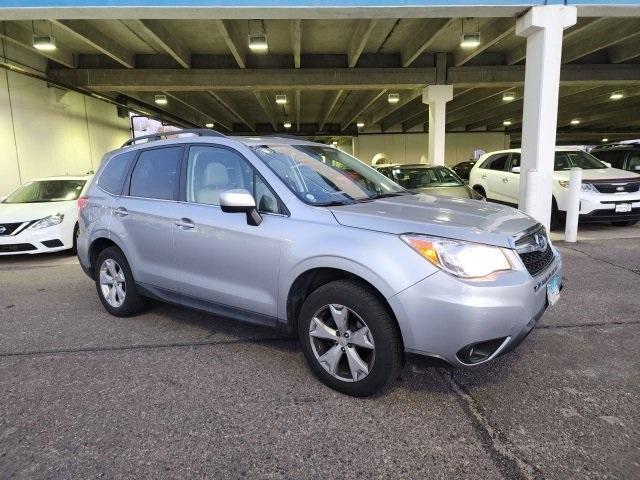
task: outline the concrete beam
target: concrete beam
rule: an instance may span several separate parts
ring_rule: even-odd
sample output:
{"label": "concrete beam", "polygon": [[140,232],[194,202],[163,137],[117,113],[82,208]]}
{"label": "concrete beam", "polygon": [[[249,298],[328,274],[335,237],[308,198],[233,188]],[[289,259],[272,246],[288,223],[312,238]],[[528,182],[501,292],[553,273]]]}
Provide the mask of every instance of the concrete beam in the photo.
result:
{"label": "concrete beam", "polygon": [[74,86],[100,91],[207,91],[260,89],[261,90],[280,90],[284,88],[295,90],[338,90],[342,89],[363,90],[379,90],[388,88],[407,89],[420,88],[435,82],[435,68],[426,68],[308,69],[295,69],[145,69],[128,70],[118,69],[96,69],[52,70],[48,73],[52,79]]}
{"label": "concrete beam", "polygon": [[466,63],[470,60],[488,49],[502,40],[506,37],[514,34],[515,30],[515,21],[512,19],[496,19],[483,28],[481,34],[481,44],[477,48],[469,49],[458,47],[454,53],[454,66],[460,66]]}
{"label": "concrete beam", "polygon": [[302,91],[298,90],[295,93],[295,98],[296,120],[296,128],[298,132],[300,131],[300,127],[301,107],[301,92]]}
{"label": "concrete beam", "polygon": [[191,52],[172,34],[166,29],[162,21],[156,20],[140,20],[135,22],[137,30],[143,32],[153,41],[154,45],[159,48],[170,56],[180,65],[184,68],[191,68]]}
{"label": "concrete beam", "polygon": [[121,46],[118,42],[108,37],[94,27],[82,20],[57,20],[53,22],[59,27],[104,54],[108,56],[125,67],[131,69],[135,68],[135,57],[134,53]]}
{"label": "concrete beam", "polygon": [[352,124],[362,117],[369,108],[380,98],[388,91],[386,90],[379,91],[381,92],[371,94],[365,93],[362,99],[358,103],[352,111],[345,117],[346,121],[342,123],[341,130],[344,131]]}
{"label": "concrete beam", "polygon": [[412,91],[405,91],[400,94],[400,101],[396,104],[388,104],[383,105],[371,114],[370,123],[372,125],[377,124],[382,122],[392,114],[411,102],[422,97],[422,90],[414,90]]}
{"label": "concrete beam", "polygon": [[363,51],[371,34],[377,23],[377,20],[371,19],[369,20],[360,20],[353,32],[350,44],[348,48],[348,66],[351,68],[355,67],[359,58]]}
{"label": "concrete beam", "polygon": [[274,131],[278,131],[276,118],[274,112],[273,107],[268,97],[263,92],[254,90],[254,94],[260,106],[266,114],[270,124],[272,125]]}
{"label": "concrete beam", "polygon": [[216,107],[218,107],[209,99],[212,98],[204,92],[175,93],[163,92],[169,97],[181,103],[186,107],[208,119],[208,121],[204,122],[200,127],[204,127],[209,121],[215,124],[216,129],[222,128],[228,131],[232,131],[231,125],[223,121],[220,113]]}
{"label": "concrete beam", "polygon": [[620,63],[635,59],[640,57],[640,46],[638,41],[634,40],[617,45],[613,46],[608,50],[609,61],[612,63]]}
{"label": "concrete beam", "polygon": [[231,22],[227,20],[213,20],[223,38],[228,48],[238,64],[239,68],[246,68],[247,38],[243,42],[241,37],[237,30]]}
{"label": "concrete beam", "polygon": [[336,108],[337,105],[344,95],[344,90],[341,89],[336,92],[329,92],[327,95],[327,100],[325,103],[326,107],[321,117],[320,125],[318,130],[322,131],[325,125],[329,119]]}
{"label": "concrete beam", "polygon": [[409,40],[401,51],[402,66],[407,67],[413,63],[419,55],[428,50],[431,45],[437,40],[439,36],[445,33],[451,29],[455,23],[460,21],[457,19],[452,19],[434,18],[426,20],[426,24],[415,33]]}
{"label": "concrete beam", "polygon": [[183,123],[183,126],[201,128],[209,121],[209,117],[203,115],[188,108],[181,102],[171,99],[170,98],[166,105],[157,105],[154,101],[154,94],[150,92],[127,92],[125,96],[153,107],[156,111],[163,111],[176,118],[182,119]]}
{"label": "concrete beam", "polygon": [[407,119],[416,117],[424,114],[426,119],[426,108],[422,102],[422,92],[419,96],[406,103],[403,107],[397,109],[391,114],[381,120],[381,129],[384,133],[393,127],[407,120]]}
{"label": "concrete beam", "polygon": [[301,45],[302,25],[302,21],[298,19],[299,20],[291,20],[291,38],[292,48],[294,60],[294,68],[300,68],[301,64]]}
{"label": "concrete beam", "polygon": [[56,51],[44,51],[33,48],[33,34],[31,30],[24,28],[18,24],[6,22],[0,23],[0,38],[4,39],[14,44],[18,45],[69,68],[75,68],[77,64],[76,59],[70,50],[58,44]]}
{"label": "concrete beam", "polygon": [[606,21],[593,21],[589,26],[573,37],[570,42],[566,43],[562,53],[562,63],[567,63],[572,62],[594,52],[607,48],[612,45],[627,40],[640,38],[640,22],[635,19],[622,19],[614,23],[610,20]]}
{"label": "concrete beam", "polygon": [[255,123],[246,120],[246,115],[241,113],[238,108],[234,106],[226,99],[223,96],[220,92],[217,93],[209,90],[208,94],[218,102],[233,116],[248,127],[250,131],[256,131]]}

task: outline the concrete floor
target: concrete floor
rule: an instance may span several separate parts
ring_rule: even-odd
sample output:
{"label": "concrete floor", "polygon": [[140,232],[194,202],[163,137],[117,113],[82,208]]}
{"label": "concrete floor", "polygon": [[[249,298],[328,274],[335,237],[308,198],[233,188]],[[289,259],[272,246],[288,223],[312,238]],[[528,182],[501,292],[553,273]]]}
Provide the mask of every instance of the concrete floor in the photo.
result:
{"label": "concrete floor", "polygon": [[323,386],[311,376],[296,343],[271,331],[237,324],[195,312],[157,303],[144,315],[124,320],[107,315],[101,306],[91,283],[72,258],[64,255],[0,260],[0,470],[2,478],[189,477],[230,478],[430,478],[509,479],[640,478],[640,295],[640,239],[560,246],[566,262],[566,284],[560,304],[547,312],[538,328],[515,352],[473,372],[407,366],[396,387],[383,396],[364,400],[345,397]]}

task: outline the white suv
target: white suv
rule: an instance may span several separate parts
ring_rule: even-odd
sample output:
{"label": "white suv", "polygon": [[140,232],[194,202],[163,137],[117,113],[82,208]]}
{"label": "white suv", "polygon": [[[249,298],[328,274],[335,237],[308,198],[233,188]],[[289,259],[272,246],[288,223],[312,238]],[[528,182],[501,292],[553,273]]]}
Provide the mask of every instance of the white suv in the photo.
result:
{"label": "white suv", "polygon": [[[635,224],[640,218],[640,174],[613,168],[578,148],[558,147],[555,152],[553,181],[552,226],[559,227],[565,217],[567,208],[568,181],[571,167],[579,167],[583,169],[582,191],[580,197],[580,222],[609,222],[615,225],[623,226]],[[481,157],[471,170],[469,184],[475,190],[491,201],[517,206],[519,197],[520,149],[512,149],[487,153]]]}

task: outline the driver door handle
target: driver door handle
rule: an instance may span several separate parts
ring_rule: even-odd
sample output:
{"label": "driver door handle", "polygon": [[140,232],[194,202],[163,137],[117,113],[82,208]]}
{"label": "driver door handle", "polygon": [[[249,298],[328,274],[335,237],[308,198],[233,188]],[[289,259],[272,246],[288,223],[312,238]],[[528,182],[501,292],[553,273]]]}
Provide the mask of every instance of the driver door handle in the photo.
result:
{"label": "driver door handle", "polygon": [[126,208],[122,207],[119,207],[115,209],[113,213],[117,216],[124,217],[128,215],[129,214]]}
{"label": "driver door handle", "polygon": [[177,221],[176,220],[175,225],[184,230],[192,230],[196,227],[193,221],[187,218],[183,218]]}
{"label": "driver door handle", "polygon": [[508,178],[503,178],[502,181],[503,183],[507,183],[508,182]]}

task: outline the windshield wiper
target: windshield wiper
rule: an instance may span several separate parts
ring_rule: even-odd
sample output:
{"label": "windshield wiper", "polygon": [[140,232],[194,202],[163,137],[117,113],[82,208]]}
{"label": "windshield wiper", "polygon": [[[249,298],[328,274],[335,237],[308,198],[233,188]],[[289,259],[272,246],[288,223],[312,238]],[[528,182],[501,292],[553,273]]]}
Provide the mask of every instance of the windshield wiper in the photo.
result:
{"label": "windshield wiper", "polygon": [[336,201],[332,201],[321,203],[316,203],[312,205],[316,206],[320,206],[322,207],[331,206],[338,206],[351,205],[357,202],[350,200],[334,200]]}
{"label": "windshield wiper", "polygon": [[398,192],[380,193],[375,195],[371,197],[368,198],[370,199],[376,199],[394,197],[407,195],[412,193],[408,192],[404,191],[406,192]]}

